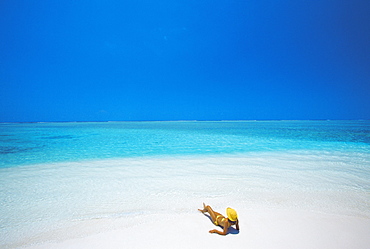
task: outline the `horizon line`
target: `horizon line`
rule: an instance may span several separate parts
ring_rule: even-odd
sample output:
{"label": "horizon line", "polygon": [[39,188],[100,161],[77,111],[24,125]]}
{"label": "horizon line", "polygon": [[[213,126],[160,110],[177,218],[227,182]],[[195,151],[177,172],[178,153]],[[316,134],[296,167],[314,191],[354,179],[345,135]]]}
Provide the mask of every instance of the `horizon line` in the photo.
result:
{"label": "horizon line", "polygon": [[200,120],[191,119],[187,120],[120,120],[98,121],[26,121],[0,122],[0,124],[15,123],[13,124],[22,123],[99,123],[120,122],[249,122],[270,121],[370,121],[370,119],[237,119],[215,120]]}

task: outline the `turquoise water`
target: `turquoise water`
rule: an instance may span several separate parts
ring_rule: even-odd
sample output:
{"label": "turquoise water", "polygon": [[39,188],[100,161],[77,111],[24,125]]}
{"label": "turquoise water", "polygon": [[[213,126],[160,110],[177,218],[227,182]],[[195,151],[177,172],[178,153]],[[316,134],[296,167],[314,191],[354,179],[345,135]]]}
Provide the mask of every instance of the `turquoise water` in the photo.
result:
{"label": "turquoise water", "polygon": [[370,218],[370,121],[245,121],[229,122],[116,122],[94,123],[31,123],[19,124],[3,123],[0,127],[0,248],[18,248],[31,243],[60,240],[96,233],[109,229],[131,226],[137,216],[162,215],[169,212],[176,214],[195,212],[202,201],[217,206],[231,205],[239,210],[282,209],[297,209],[365,217]]}
{"label": "turquoise water", "polygon": [[124,158],[130,157],[176,155],[198,155],[274,151],[307,150],[349,151],[368,152],[370,144],[370,121],[247,121],[245,122],[117,122],[95,123],[48,123],[0,124],[0,167],[10,167],[19,165],[55,162],[64,162],[91,159]]}

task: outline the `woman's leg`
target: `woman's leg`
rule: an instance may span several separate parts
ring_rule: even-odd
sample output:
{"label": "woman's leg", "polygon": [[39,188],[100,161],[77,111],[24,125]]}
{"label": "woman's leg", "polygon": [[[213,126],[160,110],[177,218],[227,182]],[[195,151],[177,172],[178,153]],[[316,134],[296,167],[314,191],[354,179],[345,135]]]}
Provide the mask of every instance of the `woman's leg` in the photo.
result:
{"label": "woman's leg", "polygon": [[208,205],[206,206],[203,202],[203,206],[204,206],[203,210],[197,209],[203,213],[207,212],[209,213],[211,218],[213,222],[215,221],[217,216],[220,215],[220,214],[216,212]]}

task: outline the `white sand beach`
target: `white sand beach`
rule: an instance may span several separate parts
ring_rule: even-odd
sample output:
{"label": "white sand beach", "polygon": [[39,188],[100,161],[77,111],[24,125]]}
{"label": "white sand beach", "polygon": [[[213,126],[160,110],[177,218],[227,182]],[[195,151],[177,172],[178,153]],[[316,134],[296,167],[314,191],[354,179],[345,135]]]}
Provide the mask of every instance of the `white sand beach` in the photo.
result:
{"label": "white sand beach", "polygon": [[[3,207],[12,219],[11,227],[3,231],[3,241],[5,248],[39,249],[122,248],[221,248],[227,247],[238,248],[311,248],[334,249],[343,248],[370,249],[370,228],[369,201],[367,177],[357,173],[362,171],[347,171],[337,174],[336,167],[339,162],[341,166],[352,163],[352,157],[347,157],[342,161],[329,161],[331,157],[308,155],[272,155],[264,154],[263,156],[179,158],[158,158],[91,161],[37,166],[38,172],[28,167],[20,168],[16,171],[4,171],[4,189],[13,191],[11,196],[19,196],[22,192],[25,199],[13,200],[23,205]],[[210,234],[209,230],[216,228],[209,218],[198,211],[204,201],[216,211],[225,214],[225,209],[229,206],[237,210],[240,222],[240,232],[232,228],[227,236]],[[24,187],[11,180],[15,173],[24,180]],[[357,168],[364,168],[368,161],[365,157],[363,165],[357,162]],[[23,208],[24,212],[16,212],[13,208]],[[24,195],[25,188],[29,195]]]}
{"label": "white sand beach", "polygon": [[[215,228],[209,219],[198,211],[189,214],[149,215],[139,216],[129,220],[119,219],[113,222],[128,223],[126,228],[115,229],[76,238],[59,241],[52,241],[24,247],[26,249],[79,249],[83,248],[98,249],[109,248],[113,249],[124,248],[223,248],[261,248],[265,249],[272,248],[276,249],[299,248],[334,249],[347,248],[368,249],[370,245],[370,220],[366,218],[340,215],[332,215],[307,211],[287,210],[253,210],[239,209],[240,231],[231,228],[229,235],[223,236],[208,233],[208,231]],[[99,226],[99,220],[95,222],[94,226]],[[100,224],[104,228],[108,224]]]}

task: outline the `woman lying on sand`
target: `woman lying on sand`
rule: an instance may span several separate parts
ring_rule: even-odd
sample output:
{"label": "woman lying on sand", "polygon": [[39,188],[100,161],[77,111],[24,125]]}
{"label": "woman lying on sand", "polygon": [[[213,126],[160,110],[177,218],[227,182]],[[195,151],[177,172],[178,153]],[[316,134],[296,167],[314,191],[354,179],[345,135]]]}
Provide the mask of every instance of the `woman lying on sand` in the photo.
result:
{"label": "woman lying on sand", "polygon": [[211,233],[217,233],[220,235],[226,235],[228,231],[228,228],[232,226],[233,225],[235,225],[237,230],[239,230],[239,227],[237,214],[235,210],[231,208],[227,208],[226,210],[227,216],[229,218],[225,218],[222,214],[216,212],[208,205],[206,206],[203,202],[203,210],[199,209],[198,210],[204,214],[204,213],[208,212],[210,215],[212,222],[217,226],[223,227],[223,232],[221,232],[215,229],[208,231]]}

